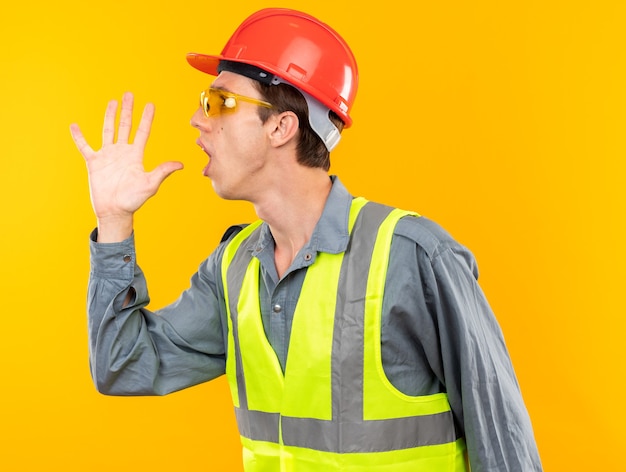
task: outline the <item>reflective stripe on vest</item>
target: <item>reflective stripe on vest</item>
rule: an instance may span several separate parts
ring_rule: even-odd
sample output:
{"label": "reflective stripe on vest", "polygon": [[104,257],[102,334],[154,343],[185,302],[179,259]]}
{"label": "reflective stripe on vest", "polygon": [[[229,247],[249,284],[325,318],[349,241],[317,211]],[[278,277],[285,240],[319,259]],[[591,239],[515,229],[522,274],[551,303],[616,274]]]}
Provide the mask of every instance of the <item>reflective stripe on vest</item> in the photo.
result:
{"label": "reflective stripe on vest", "polygon": [[349,219],[350,241],[345,254],[320,253],[307,271],[294,316],[287,361],[284,375],[276,356],[265,335],[259,305],[259,260],[252,254],[259,237],[258,222],[245,228],[229,244],[224,254],[222,268],[228,315],[228,348],[226,369],[244,450],[244,462],[247,471],[276,470],[289,471],[361,469],[375,470],[376,465],[391,471],[417,470],[442,471],[466,471],[463,458],[464,443],[456,434],[447,395],[407,396],[393,387],[383,371],[380,347],[382,300],[393,231],[400,217],[416,214],[368,202],[359,198],[353,201]]}

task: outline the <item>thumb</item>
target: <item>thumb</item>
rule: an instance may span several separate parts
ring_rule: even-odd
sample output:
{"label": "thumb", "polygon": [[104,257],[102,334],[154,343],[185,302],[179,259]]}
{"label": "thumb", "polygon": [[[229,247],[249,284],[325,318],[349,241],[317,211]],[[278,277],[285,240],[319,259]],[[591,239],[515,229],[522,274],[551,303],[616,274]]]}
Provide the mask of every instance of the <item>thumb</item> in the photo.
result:
{"label": "thumb", "polygon": [[149,173],[151,179],[156,186],[160,186],[163,181],[173,173],[184,168],[183,163],[176,161],[168,161],[157,166],[154,170]]}

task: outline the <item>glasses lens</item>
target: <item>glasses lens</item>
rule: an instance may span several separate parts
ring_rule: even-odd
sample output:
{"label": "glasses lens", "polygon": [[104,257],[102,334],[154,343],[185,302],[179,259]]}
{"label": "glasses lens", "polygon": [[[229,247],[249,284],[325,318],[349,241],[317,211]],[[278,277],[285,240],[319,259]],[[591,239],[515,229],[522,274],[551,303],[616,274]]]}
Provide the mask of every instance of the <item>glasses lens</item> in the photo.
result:
{"label": "glasses lens", "polygon": [[235,97],[220,90],[212,89],[208,89],[200,93],[200,103],[204,113],[208,117],[217,115],[222,113],[235,111],[236,105]]}
{"label": "glasses lens", "polygon": [[208,99],[206,91],[202,91],[200,94],[200,105],[204,113],[207,118],[209,115],[209,108]]}

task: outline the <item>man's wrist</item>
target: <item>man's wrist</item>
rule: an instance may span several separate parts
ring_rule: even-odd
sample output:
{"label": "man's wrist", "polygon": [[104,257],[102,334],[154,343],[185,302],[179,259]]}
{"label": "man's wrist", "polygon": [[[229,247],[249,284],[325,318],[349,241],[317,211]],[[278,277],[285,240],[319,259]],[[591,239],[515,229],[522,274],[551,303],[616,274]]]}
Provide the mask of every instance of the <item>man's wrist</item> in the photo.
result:
{"label": "man's wrist", "polygon": [[97,219],[98,230],[97,235],[97,242],[102,243],[114,243],[123,241],[127,239],[132,235],[133,229],[133,218],[132,214],[127,216],[115,216]]}

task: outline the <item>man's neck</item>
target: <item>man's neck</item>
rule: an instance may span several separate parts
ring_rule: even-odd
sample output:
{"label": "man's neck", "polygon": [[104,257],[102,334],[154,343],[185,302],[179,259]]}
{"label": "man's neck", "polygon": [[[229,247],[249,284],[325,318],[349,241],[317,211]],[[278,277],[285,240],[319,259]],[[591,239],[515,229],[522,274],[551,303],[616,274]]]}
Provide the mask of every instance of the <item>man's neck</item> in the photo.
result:
{"label": "man's neck", "polygon": [[261,202],[255,202],[255,208],[258,216],[268,224],[275,242],[275,262],[278,275],[282,277],[289,267],[300,250],[309,241],[317,223],[321,216],[329,194],[333,184],[325,170],[305,168],[300,170],[293,178],[282,181],[266,195],[266,199]]}

